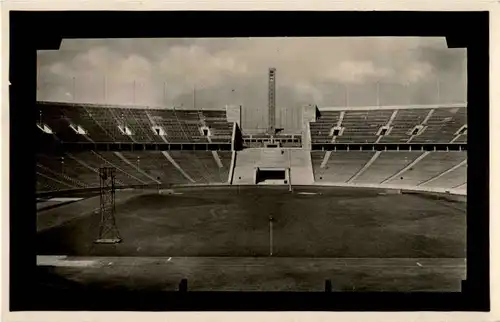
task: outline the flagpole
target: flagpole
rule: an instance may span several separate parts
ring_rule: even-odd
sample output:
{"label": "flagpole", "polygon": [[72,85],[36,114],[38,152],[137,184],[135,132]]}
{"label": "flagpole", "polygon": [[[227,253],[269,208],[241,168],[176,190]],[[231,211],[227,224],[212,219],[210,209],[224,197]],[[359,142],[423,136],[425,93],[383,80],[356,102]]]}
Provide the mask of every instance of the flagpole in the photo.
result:
{"label": "flagpole", "polygon": [[349,91],[348,84],[346,84],[345,87],[345,91],[346,91],[345,93],[346,107],[350,106],[349,105]]}
{"label": "flagpole", "polygon": [[106,105],[107,103],[107,99],[106,90],[107,92],[106,83],[106,77],[104,74],[103,79],[103,89],[104,101]]}
{"label": "flagpole", "polygon": [[[255,116],[256,128],[259,128],[260,124],[260,116],[259,118],[260,110],[258,106],[257,109],[254,111],[252,111],[252,115],[253,117],[255,115]],[[255,113],[256,114],[257,114],[256,116]],[[253,118],[252,119],[253,121]]]}
{"label": "flagpole", "polygon": [[279,120],[280,128],[284,128],[285,126],[284,127],[285,122],[283,122],[283,110],[284,109],[280,108],[280,118]]}
{"label": "flagpole", "polygon": [[262,114],[261,112],[262,120],[263,128],[267,128],[269,126],[269,122],[266,123],[266,119],[265,115],[267,114],[265,110]]}
{"label": "flagpole", "polygon": [[165,108],[167,106],[166,93],[166,83],[164,80],[163,85],[163,96]]}
{"label": "flagpole", "polygon": [[379,90],[380,90],[379,87],[379,83],[377,80],[377,107],[381,106],[380,105],[380,102],[379,93],[380,95]]}
{"label": "flagpole", "polygon": [[440,81],[438,76],[437,81],[437,89],[438,101],[438,105],[439,105],[441,100],[440,99]]}
{"label": "flagpole", "polygon": [[410,105],[411,105],[411,97],[409,93],[409,84],[407,83],[404,84],[405,88],[405,92],[407,96],[407,104]]}
{"label": "flagpole", "polygon": [[73,75],[72,82],[73,90],[72,88],[73,94],[72,96],[73,100],[73,104],[75,103],[76,93],[76,87],[75,83],[76,81],[74,76]]}
{"label": "flagpole", "polygon": [[135,106],[136,102],[136,92],[135,94],[136,86],[136,82],[134,79],[133,84],[133,103]]}
{"label": "flagpole", "polygon": [[288,117],[287,109],[285,107],[284,112],[284,120],[283,124],[284,123],[283,127],[288,127],[288,122],[289,124]]}

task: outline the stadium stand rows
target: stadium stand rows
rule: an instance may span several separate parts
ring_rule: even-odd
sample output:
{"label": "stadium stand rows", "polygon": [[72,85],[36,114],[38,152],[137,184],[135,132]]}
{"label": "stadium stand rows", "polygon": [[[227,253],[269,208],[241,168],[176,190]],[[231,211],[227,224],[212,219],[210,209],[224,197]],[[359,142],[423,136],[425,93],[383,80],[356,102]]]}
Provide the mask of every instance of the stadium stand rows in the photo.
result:
{"label": "stadium stand rows", "polygon": [[[437,108],[419,108],[348,110],[320,110],[319,115],[315,122],[310,123],[312,143],[411,143],[467,143],[466,129],[467,121],[466,107],[448,107],[444,106]],[[381,128],[385,126],[389,127],[384,135],[380,135]],[[343,128],[337,133],[332,132],[335,127]],[[414,132],[416,126],[422,126],[421,130]]]}
{"label": "stadium stand rows", "polygon": [[420,152],[381,151],[377,152],[367,151],[334,151],[330,152],[314,151],[311,153],[315,182],[337,183],[370,184],[388,184],[404,186],[424,186],[446,188],[457,188],[467,182],[467,157],[466,152]]}
{"label": "stadium stand rows", "polygon": [[[168,152],[152,151],[130,152],[100,152],[90,151],[71,154],[53,155],[37,154],[37,192],[42,192],[99,187],[98,169],[103,166],[111,166],[116,168],[116,186],[124,186],[162,184],[203,184],[224,183],[228,181],[232,152],[192,151],[172,151]],[[173,164],[165,154],[172,158]]]}
{"label": "stadium stand rows", "polygon": [[[467,175],[467,152],[381,151],[313,151],[299,149],[309,135],[277,133],[272,139],[290,152],[278,153],[279,149],[263,149],[265,142],[270,142],[271,136],[265,133],[242,134],[243,148],[253,147],[258,149],[245,149],[236,153],[233,161],[233,151],[172,150],[168,151],[95,151],[55,154],[49,152],[36,154],[37,192],[42,192],[99,187],[98,169],[103,166],[116,167],[116,185],[120,187],[143,185],[236,184],[253,182],[253,171],[264,159],[266,163],[259,166],[288,165],[292,170],[292,183],[297,184],[343,184],[466,189]],[[39,128],[49,127],[53,134],[39,131],[40,135],[55,136],[63,142],[132,143],[232,143],[236,124],[228,121],[226,110],[184,110],[105,106],[46,102],[40,102],[36,105],[41,116],[37,123]],[[320,110],[315,122],[309,122],[310,137],[313,143],[467,143],[467,116],[465,107],[444,106],[428,108],[398,108],[355,110],[329,109]],[[383,126],[388,126],[385,135],[379,135]],[[292,155],[302,161],[292,162]]]}
{"label": "stadium stand rows", "polygon": [[[353,151],[345,151],[345,153],[339,152],[312,152],[313,168],[315,175],[315,180],[323,182],[340,183],[348,182],[371,158],[375,152]],[[328,157],[325,164],[325,155]]]}
{"label": "stadium stand rows", "polygon": [[[211,152],[187,151],[169,151],[169,153],[175,161],[186,173],[193,181],[195,183],[223,183],[228,181],[229,168],[228,165],[228,157],[230,161],[231,152],[215,152],[215,154]],[[224,163],[218,164],[217,159],[221,161],[224,160]],[[222,160],[221,160],[220,156],[222,156]]]}
{"label": "stadium stand rows", "polygon": [[[227,122],[226,111],[220,110],[194,111],[186,110],[113,107],[85,104],[71,104],[48,102],[38,102],[37,106],[40,119],[38,123],[42,123],[50,128],[54,135],[63,142],[81,142],[114,143],[130,142],[141,143],[162,143],[167,142],[174,143],[201,142],[205,143],[212,142],[227,143],[231,142],[233,127],[233,123]],[[202,130],[205,126],[209,129],[206,135]],[[77,133],[73,128],[77,130],[79,126],[82,130],[81,134]]]}
{"label": "stadium stand rows", "polygon": [[[98,169],[103,166],[110,166],[116,168],[116,186],[125,186],[163,184],[228,184],[231,162],[232,152],[224,151],[180,151],[98,152],[91,152],[67,153],[59,156],[42,154],[37,154],[37,192],[41,192],[99,187]],[[430,152],[386,151],[382,152],[368,151],[311,151],[312,170],[315,182],[336,184],[341,183],[379,185],[421,186],[440,188],[466,188],[467,175],[466,152]],[[254,149],[256,158],[249,161],[247,172],[259,165],[260,155],[267,156],[269,152],[263,153],[258,149]],[[235,171],[234,183],[238,184],[238,177],[243,169]],[[276,159],[270,156],[268,160]],[[247,173],[246,177],[253,175]]]}

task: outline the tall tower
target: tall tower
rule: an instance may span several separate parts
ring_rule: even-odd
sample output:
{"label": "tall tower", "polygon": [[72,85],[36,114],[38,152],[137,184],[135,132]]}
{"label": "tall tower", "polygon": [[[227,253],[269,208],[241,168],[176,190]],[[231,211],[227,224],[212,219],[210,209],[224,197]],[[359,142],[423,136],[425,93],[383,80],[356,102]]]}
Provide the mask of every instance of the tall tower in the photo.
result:
{"label": "tall tower", "polygon": [[268,81],[268,133],[274,136],[275,132],[275,124],[276,98],[275,94],[276,90],[276,68],[269,68]]}

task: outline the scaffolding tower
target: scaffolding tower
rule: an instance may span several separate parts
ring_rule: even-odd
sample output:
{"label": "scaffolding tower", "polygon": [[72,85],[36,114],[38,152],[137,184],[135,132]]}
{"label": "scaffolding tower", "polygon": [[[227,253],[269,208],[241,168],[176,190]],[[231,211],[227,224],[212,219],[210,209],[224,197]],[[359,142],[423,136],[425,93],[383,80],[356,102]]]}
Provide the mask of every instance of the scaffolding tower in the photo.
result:
{"label": "scaffolding tower", "polygon": [[94,243],[103,244],[115,244],[121,242],[121,237],[116,224],[115,215],[115,169],[111,167],[103,167],[99,169],[100,185],[100,220],[98,236]]}

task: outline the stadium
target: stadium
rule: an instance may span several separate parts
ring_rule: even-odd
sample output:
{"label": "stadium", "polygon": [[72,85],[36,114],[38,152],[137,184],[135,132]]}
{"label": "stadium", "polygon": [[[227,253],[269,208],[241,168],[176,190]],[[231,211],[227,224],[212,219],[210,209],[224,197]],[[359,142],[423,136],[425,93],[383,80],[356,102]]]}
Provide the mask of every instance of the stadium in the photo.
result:
{"label": "stadium", "polygon": [[193,291],[324,291],[325,287],[334,291],[457,292],[466,275],[467,113],[467,104],[343,107],[302,106],[300,114],[300,131],[284,131],[276,122],[276,68],[268,71],[268,109],[267,128],[259,131],[244,129],[242,106],[229,105],[219,108],[156,108],[148,106],[123,106],[38,101],[37,200],[37,253],[41,284],[50,289],[75,288],[173,291],[183,288]]}

